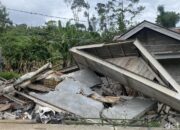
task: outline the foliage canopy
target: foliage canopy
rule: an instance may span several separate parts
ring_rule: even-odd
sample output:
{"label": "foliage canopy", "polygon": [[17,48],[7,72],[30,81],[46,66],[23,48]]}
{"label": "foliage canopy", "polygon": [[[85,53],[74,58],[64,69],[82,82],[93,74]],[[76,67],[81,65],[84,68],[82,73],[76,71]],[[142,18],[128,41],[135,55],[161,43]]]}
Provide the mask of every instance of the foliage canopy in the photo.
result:
{"label": "foliage canopy", "polygon": [[[8,14],[4,6],[0,5],[0,46],[4,60],[4,69],[10,71],[10,70],[19,72],[23,72],[30,71],[36,67],[40,66],[46,62],[50,60],[56,64],[60,64],[65,67],[72,63],[72,58],[69,52],[69,49],[74,46],[89,44],[99,43],[104,42],[110,42],[117,33],[121,33],[125,31],[128,25],[136,15],[137,15],[145,8],[141,6],[135,6],[140,0],[128,0],[124,1],[112,0],[108,0],[107,3],[97,3],[95,10],[97,13],[97,17],[95,14],[91,14],[90,9],[91,7],[87,0],[65,0],[65,2],[71,5],[70,8],[72,11],[74,18],[75,19],[67,21],[63,26],[61,20],[57,21],[51,20],[46,22],[44,26],[34,27],[30,27],[25,24],[16,25],[12,24],[11,20],[8,18]],[[83,13],[84,17],[87,19],[87,23],[82,23],[79,19],[79,13]],[[130,19],[127,19],[127,14],[131,16]],[[54,62],[55,57],[59,58]]]}
{"label": "foliage canopy", "polygon": [[159,7],[158,5],[158,10],[159,14],[156,19],[156,22],[161,25],[165,27],[170,28],[176,27],[176,25],[180,20],[180,14],[172,11],[165,11],[164,7],[165,6],[161,5]]}

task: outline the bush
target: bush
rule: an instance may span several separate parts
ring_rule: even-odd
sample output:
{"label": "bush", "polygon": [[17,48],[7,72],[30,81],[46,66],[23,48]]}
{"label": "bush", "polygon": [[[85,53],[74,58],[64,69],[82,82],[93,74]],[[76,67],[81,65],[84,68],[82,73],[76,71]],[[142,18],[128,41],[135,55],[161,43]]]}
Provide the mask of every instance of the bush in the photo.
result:
{"label": "bush", "polygon": [[1,77],[7,80],[15,78],[19,78],[21,76],[17,73],[13,72],[0,72],[0,77]]}

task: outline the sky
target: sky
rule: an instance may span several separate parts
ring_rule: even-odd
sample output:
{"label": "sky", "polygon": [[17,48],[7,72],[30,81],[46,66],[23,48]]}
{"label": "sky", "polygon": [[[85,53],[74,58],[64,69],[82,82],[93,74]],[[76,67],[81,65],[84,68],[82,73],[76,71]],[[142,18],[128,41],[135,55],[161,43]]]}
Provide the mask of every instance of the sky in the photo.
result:
{"label": "sky", "polygon": [[[49,15],[62,17],[69,18],[73,18],[73,15],[71,9],[70,11],[70,6],[64,3],[64,0],[0,0],[2,4],[8,8],[27,11],[32,12],[36,12]],[[175,11],[180,13],[180,0],[140,0],[139,6],[140,5],[141,5],[145,6],[145,10],[139,15],[137,16],[135,20],[136,22],[140,22],[144,20],[147,20],[151,22],[155,22],[156,17],[158,13],[157,10],[157,6],[160,5],[164,5],[166,11]],[[10,19],[15,23],[20,24],[24,23],[30,26],[38,26],[43,25],[46,21],[51,20],[59,20],[57,19],[39,16],[28,14],[13,11],[7,10],[9,14]],[[108,0],[89,0],[92,10],[91,8],[91,13],[95,15],[95,11],[94,8],[98,1],[99,2],[103,2]],[[81,15],[79,16],[81,20],[85,20],[85,18]],[[61,21],[65,23],[68,20],[63,20]]]}

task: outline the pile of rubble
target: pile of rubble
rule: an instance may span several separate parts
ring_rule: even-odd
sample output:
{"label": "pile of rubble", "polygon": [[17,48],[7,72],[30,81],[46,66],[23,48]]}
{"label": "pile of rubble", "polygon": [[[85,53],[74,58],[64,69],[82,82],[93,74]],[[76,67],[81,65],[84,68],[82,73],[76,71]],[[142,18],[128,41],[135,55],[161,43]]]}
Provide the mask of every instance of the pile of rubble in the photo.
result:
{"label": "pile of rubble", "polygon": [[131,123],[138,123],[138,119],[145,121],[151,122],[155,121],[159,124],[167,127],[178,126],[178,121],[177,112],[171,110],[171,108],[152,99],[146,97],[142,94],[115,81],[107,77],[105,77],[87,69],[83,69],[69,73],[53,71],[50,62],[36,71],[26,74],[16,80],[8,80],[10,81],[2,80],[1,85],[0,93],[1,91],[0,104],[0,118],[3,120],[22,120],[26,121],[28,120],[35,123],[46,123],[67,124],[71,122],[78,122],[83,119],[87,122],[97,123],[104,119],[106,123],[121,123],[123,119]]}

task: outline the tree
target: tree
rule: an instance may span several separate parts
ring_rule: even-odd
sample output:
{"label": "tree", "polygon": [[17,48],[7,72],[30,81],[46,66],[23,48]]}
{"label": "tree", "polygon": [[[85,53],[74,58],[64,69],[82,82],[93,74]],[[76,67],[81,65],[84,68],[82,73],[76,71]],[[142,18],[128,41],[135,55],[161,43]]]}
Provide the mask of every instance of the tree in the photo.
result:
{"label": "tree", "polygon": [[96,28],[98,21],[96,17],[95,16],[94,14],[90,19],[90,21],[93,33],[94,32],[96,32]]}
{"label": "tree", "polygon": [[88,3],[86,2],[84,1],[86,0],[64,0],[64,2],[71,5],[71,9],[73,13],[74,17],[74,19],[77,23],[79,20],[79,13],[83,10],[81,9],[86,9],[90,8]]}
{"label": "tree", "polygon": [[87,3],[86,2],[87,6],[85,13],[84,11],[84,15],[87,19],[88,23],[88,30],[92,32],[93,31],[94,31],[91,21],[90,16],[90,10],[89,12],[90,6],[88,2]]}
{"label": "tree", "polygon": [[100,26],[101,30],[107,30],[107,28],[109,28],[113,27],[113,28],[117,26],[118,28],[117,27],[118,32],[124,32],[126,30],[126,26],[132,24],[133,19],[140,13],[144,10],[144,7],[142,6],[137,6],[137,5],[139,2],[139,0],[125,0],[127,1],[121,0],[110,0],[106,2],[108,3],[98,3],[95,9],[96,9],[100,19]]}
{"label": "tree", "polygon": [[5,7],[0,3],[0,32],[2,33],[5,29],[7,26],[12,25],[12,23],[10,19],[8,18],[8,14]]}
{"label": "tree", "polygon": [[106,17],[109,11],[106,6],[106,4],[102,3],[97,3],[96,7],[95,8],[95,9],[97,12],[99,16],[99,22],[100,30],[105,31],[107,31],[107,17]]}
{"label": "tree", "polygon": [[165,11],[164,7],[165,6],[161,5],[160,6],[159,5],[157,9],[159,13],[159,14],[156,19],[156,23],[158,23],[158,24],[168,28],[172,28],[177,26],[176,25],[180,20],[180,14],[172,11]]}
{"label": "tree", "polygon": [[79,26],[83,25],[83,24],[79,22],[79,13],[82,12],[83,12],[85,17],[87,18],[87,22],[88,26],[87,30],[91,32],[95,30],[94,27],[93,29],[95,23],[91,23],[95,21],[92,21],[94,16],[91,17],[90,12],[90,3],[89,5],[88,1],[82,0],[64,0],[66,4],[67,3],[71,5],[71,9],[73,13],[74,19],[76,23],[76,25],[81,25]]}

